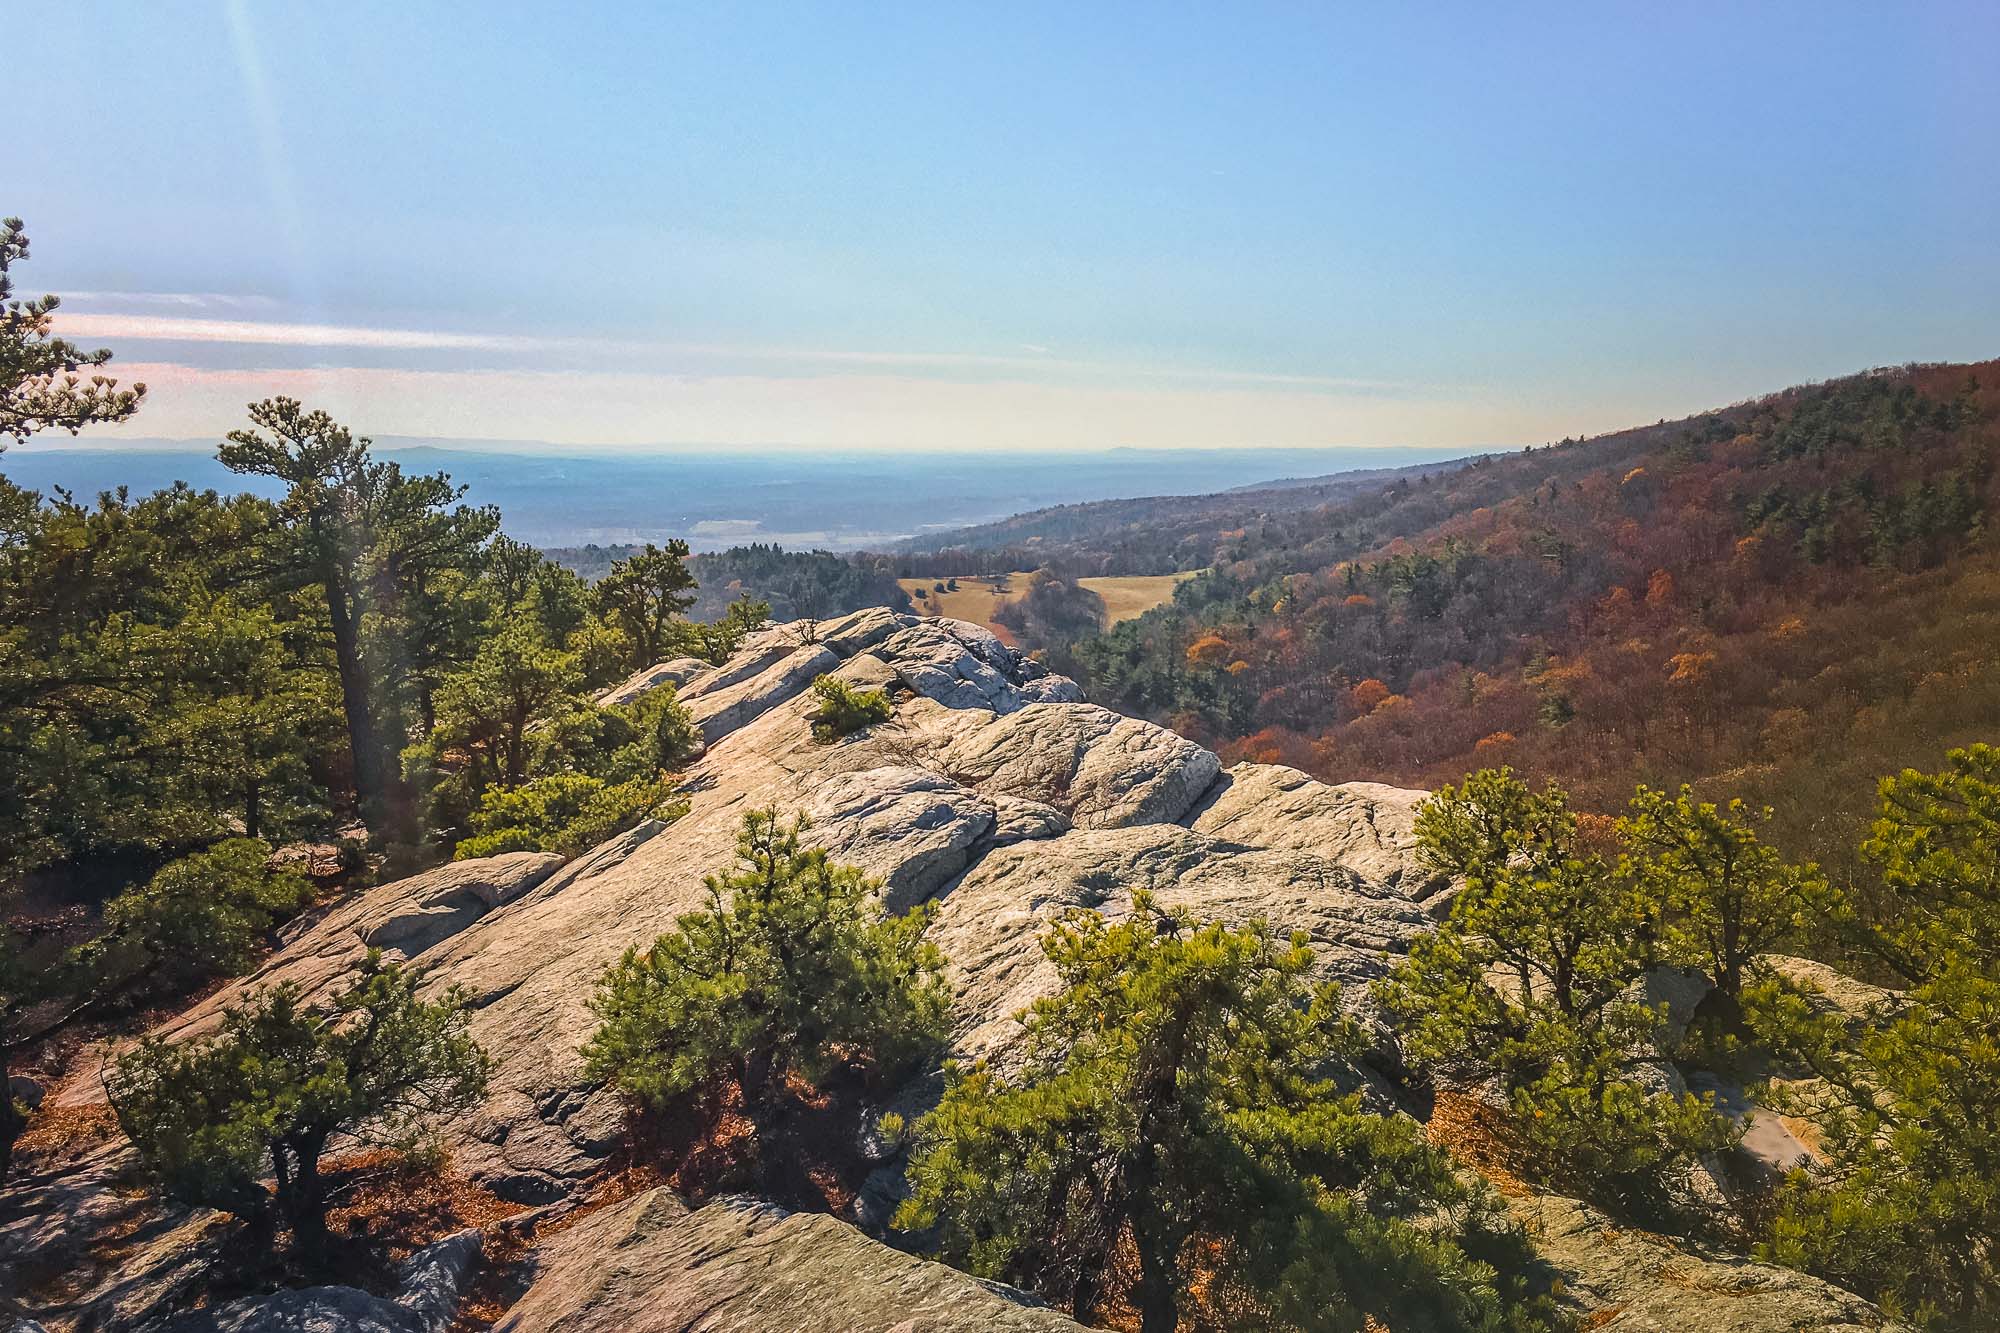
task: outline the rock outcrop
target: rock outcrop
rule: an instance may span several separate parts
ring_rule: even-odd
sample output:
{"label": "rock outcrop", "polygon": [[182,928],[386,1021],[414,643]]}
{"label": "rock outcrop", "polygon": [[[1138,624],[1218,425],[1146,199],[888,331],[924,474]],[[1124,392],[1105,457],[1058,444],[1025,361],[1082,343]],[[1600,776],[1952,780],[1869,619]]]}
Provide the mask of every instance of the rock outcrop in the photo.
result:
{"label": "rock outcrop", "polygon": [[1510,1208],[1544,1258],[1562,1277],[1564,1302],[1596,1333],[1909,1333],[1874,1305],[1831,1284],[1796,1271],[1618,1226],[1586,1205],[1558,1196],[1510,1199]]}
{"label": "rock outcrop", "polygon": [[[1095,880],[1152,867],[1155,882],[1186,879],[1174,902],[1214,895],[1216,910],[1267,915],[1352,944],[1341,974],[1365,974],[1364,948],[1405,940],[1423,921],[1398,894],[1339,862],[1292,847],[1262,854],[1179,826],[1218,782],[1216,756],[1164,729],[1076,701],[1074,684],[1041,671],[977,626],[871,610],[820,624],[810,643],[796,626],[760,631],[730,663],[685,674],[677,689],[706,736],[707,751],[685,776],[688,814],[669,825],[640,828],[566,866],[526,854],[458,864],[364,893],[307,930],[254,977],[217,994],[166,1029],[195,1032],[247,987],[289,980],[315,992],[335,983],[371,943],[427,969],[429,986],[461,985],[474,997],[473,1033],[496,1059],[488,1101],[450,1128],[457,1160],[479,1183],[521,1203],[544,1204],[571,1196],[621,1140],[622,1106],[583,1076],[578,1051],[592,1024],[587,1002],[599,973],[629,945],[647,942],[701,902],[701,876],[730,862],[742,813],[764,807],[810,814],[818,842],[884,879],[892,907],[942,898],[953,938],[974,958],[1040,957],[1034,939],[1050,912],[1020,916],[1014,907],[1088,899]],[[895,718],[833,745],[810,735],[811,680],[825,672],[897,695]],[[961,1000],[962,1033],[1002,1033],[1029,987],[981,981]],[[1024,890],[1025,879],[1047,880],[1047,890]]]}
{"label": "rock outcrop", "polygon": [[631,703],[665,685],[679,687],[710,670],[710,664],[695,657],[678,657],[641,670],[616,686],[599,694],[596,701],[602,707],[613,707]]}
{"label": "rock outcrop", "polygon": [[[1165,905],[1307,933],[1320,969],[1368,1021],[1367,986],[1432,925],[1450,890],[1414,856],[1413,809],[1422,794],[1362,782],[1330,787],[1288,767],[1242,764],[1224,771],[1216,755],[1165,729],[1082,702],[1072,681],[1046,673],[974,625],[872,609],[831,621],[763,629],[720,667],[683,659],[635,676],[605,697],[631,700],[670,681],[704,732],[706,750],[684,775],[685,815],[629,831],[568,864],[531,853],[469,861],[368,890],[301,929],[256,975],[209,998],[164,1028],[171,1035],[199,1031],[248,988],[286,980],[323,994],[373,945],[425,969],[427,987],[461,986],[473,999],[472,1032],[495,1060],[486,1101],[444,1128],[457,1170],[512,1202],[563,1209],[584,1198],[625,1137],[624,1107],[584,1075],[579,1051],[594,1024],[587,1002],[605,966],[703,903],[702,876],[730,863],[742,815],[760,807],[810,815],[812,840],[882,879],[892,909],[932,900],[955,991],[955,1053],[1007,1062],[1019,1052],[1017,1012],[1055,984],[1038,942],[1048,923],[1073,906],[1123,914],[1143,887]],[[532,1259],[535,1281],[501,1326],[510,1330],[1057,1329],[1075,1325],[1009,1292],[891,1250],[843,1222],[736,1200],[689,1212],[658,1191],[598,1213],[551,1239]],[[1579,1301],[1618,1320],[1670,1305],[1678,1268],[1617,1260],[1615,1281],[1577,1260]],[[894,717],[830,745],[811,736],[812,680],[823,672],[893,695]],[[1727,1319],[1681,1310],[1678,1327],[1750,1330],[1839,1327],[1785,1320],[1778,1297],[1749,1303],[1730,1296]],[[1758,1292],[1803,1291],[1806,1279],[1740,1261],[1729,1272]],[[871,1180],[856,1215],[879,1220],[895,1189],[893,1164]],[[1545,1222],[1552,1244],[1589,1251],[1586,1223]],[[367,1319],[414,1319],[406,1300],[386,1309],[323,1291]],[[1856,1309],[1852,1327],[1869,1328],[1865,1304],[1827,1288],[1826,1309]],[[75,1102],[102,1096],[86,1081],[61,1094]],[[314,1320],[311,1292],[283,1298]]]}
{"label": "rock outcrop", "polygon": [[667,1191],[656,1189],[590,1216],[535,1253],[533,1285],[495,1327],[496,1333],[1057,1333],[1082,1327],[1016,1291],[892,1249],[825,1214],[795,1214],[756,1200],[723,1197],[692,1212]]}

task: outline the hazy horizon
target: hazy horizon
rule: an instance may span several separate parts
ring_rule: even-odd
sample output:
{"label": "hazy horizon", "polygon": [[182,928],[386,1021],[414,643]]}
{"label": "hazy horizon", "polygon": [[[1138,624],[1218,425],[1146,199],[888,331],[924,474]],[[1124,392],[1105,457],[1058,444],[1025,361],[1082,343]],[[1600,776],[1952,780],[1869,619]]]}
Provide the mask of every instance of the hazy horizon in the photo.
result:
{"label": "hazy horizon", "polygon": [[[757,452],[709,450],[647,454],[483,449],[392,439],[377,441],[380,455],[420,471],[443,470],[467,487],[468,503],[497,505],[508,534],[541,547],[617,544],[683,538],[698,552],[755,542],[835,550],[882,549],[906,537],[986,522],[1051,505],[1156,495],[1197,494],[1335,472],[1443,461],[1456,453],[1433,449],[1124,449],[1024,456],[1012,451]],[[277,496],[282,490],[269,479],[231,473],[216,460],[212,443],[151,448],[43,445],[0,453],[0,473],[33,490],[64,488],[85,497],[123,485],[140,494],[182,480],[197,488]]]}

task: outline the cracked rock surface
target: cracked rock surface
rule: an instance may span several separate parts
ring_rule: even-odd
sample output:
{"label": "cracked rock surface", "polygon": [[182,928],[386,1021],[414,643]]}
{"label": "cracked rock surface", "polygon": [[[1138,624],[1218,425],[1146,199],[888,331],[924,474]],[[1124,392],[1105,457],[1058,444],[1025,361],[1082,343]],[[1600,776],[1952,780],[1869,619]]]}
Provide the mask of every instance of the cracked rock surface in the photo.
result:
{"label": "cracked rock surface", "polygon": [[722,1197],[692,1212],[662,1188],[597,1213],[557,1237],[535,1255],[533,1285],[496,1327],[496,1333],[889,1333],[1057,1333],[1082,1327],[1022,1293],[892,1249],[825,1214],[796,1214],[757,1200]]}

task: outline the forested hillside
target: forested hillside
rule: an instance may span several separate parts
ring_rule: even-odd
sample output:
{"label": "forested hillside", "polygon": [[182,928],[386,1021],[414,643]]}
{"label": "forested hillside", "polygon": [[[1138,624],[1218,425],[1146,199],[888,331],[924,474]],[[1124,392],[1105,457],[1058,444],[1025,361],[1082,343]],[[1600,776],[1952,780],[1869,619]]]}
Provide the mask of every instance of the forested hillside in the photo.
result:
{"label": "forested hillside", "polygon": [[[821,550],[790,552],[774,544],[755,543],[718,552],[693,554],[686,563],[698,582],[687,614],[695,620],[712,620],[725,614],[731,603],[744,595],[769,604],[773,617],[787,621],[803,616],[833,616],[875,605],[907,608],[907,597],[900,591],[890,558],[865,553],[845,556]],[[642,548],[635,545],[589,546],[548,549],[547,558],[591,582],[603,577],[616,561],[628,558]]]}
{"label": "forested hillside", "polygon": [[1077,649],[1092,694],[1221,746],[1226,755],[1290,763],[1318,774],[1432,785],[1502,762],[1567,781],[1587,806],[1612,809],[1636,782],[1707,781],[1779,807],[1779,836],[1795,849],[1833,858],[1851,844],[1868,807],[1866,778],[1991,734],[2000,722],[2000,670],[1990,649],[2000,628],[2000,560],[1987,540],[2000,435],[2000,363],[1891,369],[1791,391],[1677,422],[1474,461],[1458,472],[1399,480],[1362,498],[1207,534],[1185,558],[1213,565],[1165,607]]}

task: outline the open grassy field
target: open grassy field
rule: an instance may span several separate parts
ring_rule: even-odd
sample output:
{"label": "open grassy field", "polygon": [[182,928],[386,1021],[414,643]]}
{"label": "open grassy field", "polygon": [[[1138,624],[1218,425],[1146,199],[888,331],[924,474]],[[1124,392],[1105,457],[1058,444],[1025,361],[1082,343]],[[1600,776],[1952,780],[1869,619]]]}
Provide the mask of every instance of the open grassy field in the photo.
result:
{"label": "open grassy field", "polygon": [[1108,624],[1135,618],[1152,608],[1170,602],[1176,585],[1194,576],[1191,571],[1164,575],[1142,576],[1086,577],[1078,581],[1082,587],[1095,591],[1105,602]]}
{"label": "open grassy field", "polygon": [[[960,577],[957,588],[938,593],[934,585],[945,580],[905,579],[899,581],[921,613],[953,617],[992,627],[1004,640],[1012,642],[1005,628],[992,623],[994,611],[1025,594],[1030,573],[1023,572],[1002,576]],[[1097,593],[1104,600],[1110,624],[1139,616],[1147,610],[1170,600],[1175,586],[1193,575],[1185,572],[1165,575],[1090,577],[1079,580],[1081,585]]]}

